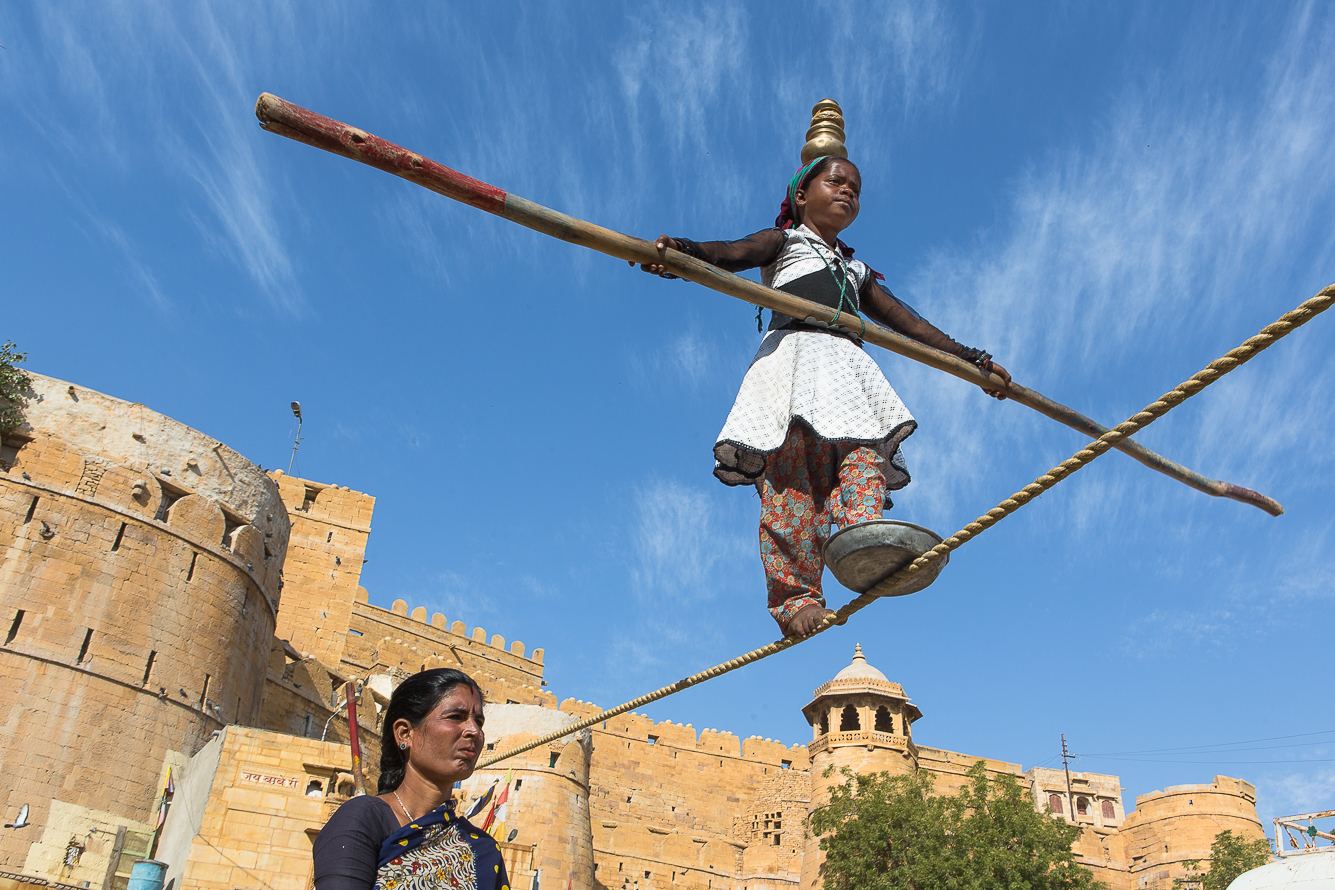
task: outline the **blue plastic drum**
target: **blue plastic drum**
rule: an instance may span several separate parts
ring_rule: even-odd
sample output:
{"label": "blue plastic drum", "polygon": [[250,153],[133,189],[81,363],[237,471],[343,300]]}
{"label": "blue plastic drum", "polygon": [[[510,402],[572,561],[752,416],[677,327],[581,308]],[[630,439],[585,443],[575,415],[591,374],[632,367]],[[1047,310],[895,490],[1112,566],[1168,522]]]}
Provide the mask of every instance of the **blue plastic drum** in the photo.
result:
{"label": "blue plastic drum", "polygon": [[162,890],[168,868],[167,863],[154,860],[140,860],[133,863],[132,871],[128,881],[127,890]]}

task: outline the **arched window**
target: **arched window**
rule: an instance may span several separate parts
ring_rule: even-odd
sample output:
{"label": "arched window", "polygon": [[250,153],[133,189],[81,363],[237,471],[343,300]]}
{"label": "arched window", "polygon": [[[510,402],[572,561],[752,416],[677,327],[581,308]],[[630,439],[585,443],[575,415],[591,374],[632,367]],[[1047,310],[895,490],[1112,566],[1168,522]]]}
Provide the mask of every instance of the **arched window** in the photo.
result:
{"label": "arched window", "polygon": [[1105,819],[1115,819],[1115,807],[1113,801],[1109,800],[1105,800],[1101,802],[1102,816]]}
{"label": "arched window", "polygon": [[1050,809],[1054,815],[1061,815],[1064,813],[1063,802],[1061,796],[1055,793],[1049,795],[1048,801]]}
{"label": "arched window", "polygon": [[820,720],[820,733],[824,735],[829,733],[829,721],[827,713],[822,713]]}
{"label": "arched window", "polygon": [[305,792],[305,796],[310,797],[323,797],[323,788],[322,783],[318,780],[312,779],[309,783]]}
{"label": "arched window", "polygon": [[860,720],[856,708],[852,705],[848,705],[841,711],[840,731],[855,731],[860,730]]}
{"label": "arched window", "polygon": [[1088,800],[1082,796],[1076,799],[1076,811],[1078,815],[1088,815]]}
{"label": "arched window", "polygon": [[874,726],[875,731],[889,733],[894,733],[892,716],[885,706],[879,706],[876,712]]}

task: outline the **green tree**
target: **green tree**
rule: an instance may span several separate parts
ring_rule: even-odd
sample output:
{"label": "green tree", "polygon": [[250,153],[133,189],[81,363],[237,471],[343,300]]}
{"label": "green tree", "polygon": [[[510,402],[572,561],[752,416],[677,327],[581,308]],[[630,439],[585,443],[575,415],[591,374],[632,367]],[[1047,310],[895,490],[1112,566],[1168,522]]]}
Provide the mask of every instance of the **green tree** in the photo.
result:
{"label": "green tree", "polygon": [[970,769],[966,786],[955,797],[934,796],[932,776],[924,771],[908,776],[844,774],[847,781],[831,789],[831,803],[812,814],[810,829],[823,837],[820,847],[826,854],[824,886],[827,890],[1091,890],[1102,887],[1088,870],[1078,864],[1070,847],[1080,828],[1035,811],[1032,803],[1013,776],[989,777],[982,761]]}
{"label": "green tree", "polygon": [[1215,836],[1211,846],[1211,854],[1208,872],[1202,873],[1200,860],[1186,860],[1184,865],[1188,871],[1186,877],[1174,879],[1174,887],[1192,890],[1224,890],[1242,873],[1264,865],[1273,858],[1269,842],[1265,837],[1249,840],[1240,835],[1236,835],[1230,830],[1225,830]]}
{"label": "green tree", "polygon": [[17,352],[14,342],[6,341],[0,348],[0,432],[6,432],[21,426],[24,421],[22,410],[27,401],[26,396],[30,386],[30,377],[16,366],[26,360],[26,354]]}

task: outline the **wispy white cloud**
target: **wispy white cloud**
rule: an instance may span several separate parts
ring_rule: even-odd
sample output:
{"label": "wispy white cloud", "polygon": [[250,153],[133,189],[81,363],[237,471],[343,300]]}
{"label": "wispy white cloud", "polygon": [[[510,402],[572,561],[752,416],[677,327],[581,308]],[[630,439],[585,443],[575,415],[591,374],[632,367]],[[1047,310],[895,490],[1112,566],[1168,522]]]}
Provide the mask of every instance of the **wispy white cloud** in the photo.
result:
{"label": "wispy white cloud", "polygon": [[[470,622],[473,616],[488,616],[498,613],[498,605],[495,597],[478,583],[476,578],[451,570],[444,570],[434,576],[427,587],[420,594],[421,604],[428,608],[440,611],[454,621],[457,615]],[[411,604],[414,598],[404,596]]]}
{"label": "wispy white cloud", "polygon": [[[1335,764],[1314,764],[1307,768],[1295,767],[1280,773],[1267,774],[1256,782],[1258,808],[1264,819],[1325,810],[1330,808],[1330,802],[1335,799]],[[1328,748],[1323,752],[1327,758],[1331,757],[1335,752]]]}
{"label": "wispy white cloud", "polygon": [[687,332],[670,340],[650,353],[631,353],[628,362],[634,375],[646,385],[660,386],[669,381],[675,384],[684,384],[693,389],[712,381],[719,366],[716,343],[693,332]]}
{"label": "wispy white cloud", "polygon": [[[1266,549],[1258,560],[1226,560],[1217,553],[1213,563],[1195,565],[1196,574],[1223,575],[1225,580],[1209,581],[1207,589],[1194,596],[1185,592],[1173,605],[1158,607],[1128,623],[1120,643],[1121,650],[1137,658],[1159,658],[1167,654],[1200,649],[1248,648],[1265,638],[1289,634],[1307,623],[1312,612],[1335,598],[1335,568],[1316,556],[1329,552],[1329,542],[1335,530],[1335,522],[1308,528]],[[1157,574],[1168,576],[1181,566],[1157,567]],[[1198,577],[1180,580],[1186,588],[1200,582]],[[1181,537],[1189,538],[1192,532],[1186,529]]]}
{"label": "wispy white cloud", "polygon": [[[1069,402],[1072,393],[1101,394],[1094,405],[1073,404],[1108,424],[1116,423],[1308,295],[1289,291],[1296,281],[1310,289],[1305,270],[1331,264],[1335,242],[1307,243],[1302,234],[1323,218],[1335,196],[1335,171],[1323,149],[1335,140],[1335,94],[1324,86],[1335,80],[1335,22],[1315,20],[1311,4],[1296,10],[1248,100],[1228,103],[1209,99],[1210,45],[1186,47],[1176,68],[1153,72],[1124,91],[1086,143],[1055,151],[1016,180],[1008,219],[969,248],[943,248],[920,265],[904,289],[941,328],[994,352],[1019,380]],[[1335,398],[1302,380],[1331,361],[1311,339],[1296,338],[1280,347],[1284,357],[1238,371],[1244,382],[1227,381],[1159,424],[1172,430],[1141,437],[1176,447],[1175,459],[1226,468],[1254,487],[1277,476],[1283,459],[1313,453],[1312,429],[1335,427]],[[939,512],[950,512],[976,489],[977,479],[1005,470],[997,455],[1029,454],[1059,439],[1014,408],[979,413],[960,410],[957,389],[914,367],[900,375],[930,419],[909,446],[929,445],[925,497]],[[1129,497],[1145,508],[1164,490],[1142,476],[1099,493],[1106,509]],[[1220,344],[1212,355],[1179,355],[1184,326]],[[1151,367],[1170,376],[1145,385],[1145,369]]]}
{"label": "wispy white cloud", "polygon": [[711,494],[700,488],[666,480],[652,480],[638,487],[633,496],[635,519],[633,539],[636,560],[631,576],[641,596],[651,601],[681,605],[708,601],[718,593],[718,580],[714,574],[724,561],[745,550],[736,525],[722,511]]}
{"label": "wispy white cloud", "polygon": [[[887,4],[850,0],[827,4],[829,19],[835,25],[826,36],[828,55],[836,70],[835,86],[853,107],[884,107],[895,103],[906,118],[920,107],[942,108],[951,106],[969,68],[978,28],[965,30],[967,23],[959,21],[959,9],[931,0],[909,3]],[[849,51],[854,47],[866,47],[861,51]]]}
{"label": "wispy white cloud", "polygon": [[134,246],[122,227],[108,220],[96,220],[100,232],[122,255],[131,272],[141,285],[144,292],[158,309],[163,310],[171,308],[171,302],[162,291],[157,276],[142,258],[139,250]]}
{"label": "wispy white cloud", "polygon": [[[661,120],[677,153],[689,148],[696,154],[707,150],[710,115],[720,97],[745,86],[749,64],[747,25],[740,6],[724,4],[697,5],[679,4],[672,7],[638,7],[625,44],[613,57],[627,106],[637,118],[641,109],[652,109]],[[634,129],[644,131],[642,124]]]}
{"label": "wispy white cloud", "polygon": [[[83,175],[104,175],[117,182],[148,153],[162,176],[194,181],[200,204],[175,210],[197,224],[204,238],[247,273],[274,307],[290,315],[306,311],[300,285],[274,209],[281,188],[259,162],[254,149],[254,119],[247,113],[256,96],[247,82],[275,31],[292,28],[290,12],[282,3],[268,6],[261,18],[248,9],[224,4],[172,8],[114,4],[73,10],[47,4],[37,7],[25,61],[6,90],[27,113],[31,124],[68,155],[50,160],[54,167],[70,169],[71,161]],[[282,56],[299,66],[300,43],[292,40]],[[51,107],[79,110],[55,118],[36,110]],[[140,276],[152,275],[139,263]],[[197,97],[188,103],[180,100],[187,94]]]}
{"label": "wispy white cloud", "polygon": [[772,121],[778,132],[789,132],[819,98],[835,98],[844,108],[850,154],[869,169],[887,170],[892,160],[892,146],[885,138],[869,139],[867,122],[893,120],[900,126],[922,114],[949,112],[969,71],[979,29],[971,22],[963,21],[960,8],[929,0],[889,4],[849,0],[821,3],[801,25],[800,36],[782,46],[786,56],[770,57],[768,65],[783,116]]}

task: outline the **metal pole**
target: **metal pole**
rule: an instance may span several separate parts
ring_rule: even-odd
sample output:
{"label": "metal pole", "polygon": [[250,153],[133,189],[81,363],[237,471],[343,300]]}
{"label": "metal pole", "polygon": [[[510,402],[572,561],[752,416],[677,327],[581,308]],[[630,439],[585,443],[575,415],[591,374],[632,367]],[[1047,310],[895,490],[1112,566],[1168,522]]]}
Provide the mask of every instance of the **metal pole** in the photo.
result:
{"label": "metal pole", "polygon": [[303,419],[299,402],[293,401],[291,405],[293,413],[298,420],[298,429],[295,437],[287,475],[291,475],[300,440],[300,435],[303,423]]}
{"label": "metal pole", "polygon": [[1068,797],[1068,805],[1072,822],[1076,822],[1076,811],[1072,794],[1070,774],[1069,770],[1067,744],[1063,733],[1061,736],[1063,767],[1064,766],[1066,781],[1066,786]]}

